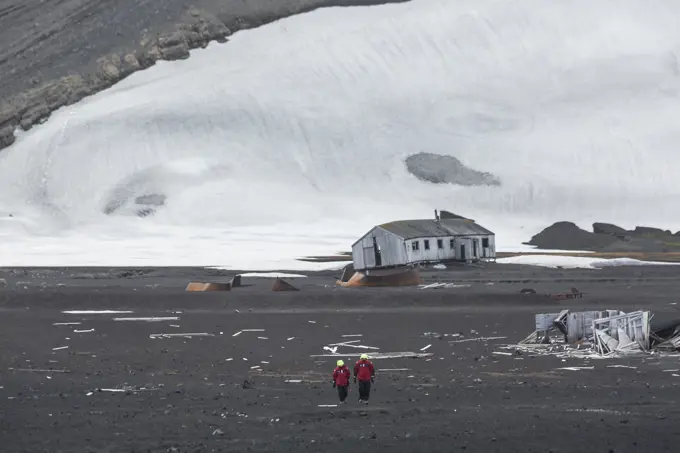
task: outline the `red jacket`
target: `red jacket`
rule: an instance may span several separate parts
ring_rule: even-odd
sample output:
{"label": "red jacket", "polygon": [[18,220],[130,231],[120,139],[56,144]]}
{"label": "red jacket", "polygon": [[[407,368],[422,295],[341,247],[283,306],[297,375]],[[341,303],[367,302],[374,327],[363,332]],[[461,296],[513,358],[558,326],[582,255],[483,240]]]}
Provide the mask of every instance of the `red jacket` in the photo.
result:
{"label": "red jacket", "polygon": [[367,360],[359,360],[354,367],[354,377],[361,381],[370,381],[373,376],[374,376],[375,372],[373,364]]}
{"label": "red jacket", "polygon": [[340,387],[344,387],[349,385],[350,377],[350,371],[346,365],[341,367],[336,367],[333,373],[333,379],[336,385]]}

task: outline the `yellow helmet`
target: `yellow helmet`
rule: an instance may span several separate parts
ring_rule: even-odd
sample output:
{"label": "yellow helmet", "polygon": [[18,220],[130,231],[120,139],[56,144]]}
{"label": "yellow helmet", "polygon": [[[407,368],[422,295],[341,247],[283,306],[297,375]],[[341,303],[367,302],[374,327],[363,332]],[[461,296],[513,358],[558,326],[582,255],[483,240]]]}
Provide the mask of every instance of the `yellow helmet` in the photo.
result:
{"label": "yellow helmet", "polygon": [[338,360],[337,362],[337,366],[340,367],[344,366],[344,361],[342,360]]}
{"label": "yellow helmet", "polygon": [[368,355],[366,354],[361,354],[360,359],[363,360],[368,360]]}

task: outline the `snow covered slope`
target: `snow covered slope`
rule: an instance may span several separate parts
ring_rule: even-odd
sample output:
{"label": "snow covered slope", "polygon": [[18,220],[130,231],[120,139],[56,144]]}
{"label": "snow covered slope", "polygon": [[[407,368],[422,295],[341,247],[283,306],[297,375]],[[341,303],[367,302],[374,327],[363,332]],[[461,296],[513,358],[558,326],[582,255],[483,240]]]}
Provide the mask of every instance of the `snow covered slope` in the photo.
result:
{"label": "snow covered slope", "polygon": [[[471,216],[498,233],[499,248],[515,247],[552,221],[570,219],[586,227],[593,221],[616,222],[627,228],[642,223],[676,230],[680,228],[680,129],[676,124],[680,114],[680,70],[676,55],[680,55],[680,3],[619,0],[569,1],[414,0],[410,3],[375,7],[319,10],[234,35],[230,42],[194,52],[188,61],[162,62],[85,101],[55,113],[47,123],[22,135],[15,145],[0,154],[0,264],[171,264],[271,268],[284,267],[296,255],[333,253],[348,249],[353,240],[376,223],[408,217],[430,217],[437,207]],[[404,159],[421,152],[453,156],[469,168],[498,177],[501,186],[459,186],[421,181],[407,171]],[[134,198],[163,195],[165,201],[152,216],[137,218]],[[118,207],[107,215],[106,206]]]}

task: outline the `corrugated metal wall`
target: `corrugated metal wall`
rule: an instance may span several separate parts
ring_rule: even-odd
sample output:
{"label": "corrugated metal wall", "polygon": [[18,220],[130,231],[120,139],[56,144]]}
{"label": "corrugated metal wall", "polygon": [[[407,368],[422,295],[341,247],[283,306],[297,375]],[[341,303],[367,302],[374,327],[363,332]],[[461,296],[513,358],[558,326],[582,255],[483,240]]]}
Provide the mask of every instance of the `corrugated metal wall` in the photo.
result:
{"label": "corrugated metal wall", "polygon": [[[355,269],[359,270],[380,267],[388,267],[399,266],[419,262],[432,262],[450,260],[475,260],[483,258],[495,258],[495,236],[475,236],[439,238],[435,237],[404,240],[377,226],[355,244],[352,251]],[[376,257],[374,243],[378,246],[380,253],[380,264],[376,267]],[[484,239],[488,239],[488,247],[484,247],[485,243]],[[425,247],[425,241],[429,241],[429,249]],[[414,251],[414,243],[418,244]],[[450,246],[453,239],[453,248]]]}
{"label": "corrugated metal wall", "polygon": [[[409,263],[421,261],[438,261],[455,259],[456,250],[450,248],[450,241],[454,237],[448,237],[446,238],[419,238],[406,241],[406,247],[407,259]],[[439,248],[438,240],[441,240],[442,248]],[[429,250],[425,247],[427,240],[429,244]],[[414,250],[414,244],[417,244],[417,250]]]}
{"label": "corrugated metal wall", "polygon": [[[377,267],[387,267],[404,265],[407,264],[403,241],[391,233],[377,226],[355,244],[352,251],[355,269],[369,269]],[[376,257],[374,245],[378,246],[380,258],[380,265],[376,267]]]}
{"label": "corrugated metal wall", "polygon": [[373,234],[380,249],[380,253],[382,261],[382,266],[396,266],[406,264],[406,253],[402,239],[383,229],[378,227],[375,230]]}

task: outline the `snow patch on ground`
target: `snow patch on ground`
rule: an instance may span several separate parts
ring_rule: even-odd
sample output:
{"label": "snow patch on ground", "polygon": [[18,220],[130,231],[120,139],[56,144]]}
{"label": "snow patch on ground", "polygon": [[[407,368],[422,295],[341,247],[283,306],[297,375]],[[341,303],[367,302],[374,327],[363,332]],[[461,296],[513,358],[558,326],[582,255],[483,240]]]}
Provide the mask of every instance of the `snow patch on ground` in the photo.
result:
{"label": "snow patch on ground", "polygon": [[610,259],[549,255],[523,255],[513,257],[501,258],[497,260],[498,263],[505,264],[515,264],[537,266],[555,268],[572,268],[601,269],[606,267],[625,266],[669,265],[676,265],[680,263],[672,263],[644,261],[628,258],[620,258]]}

